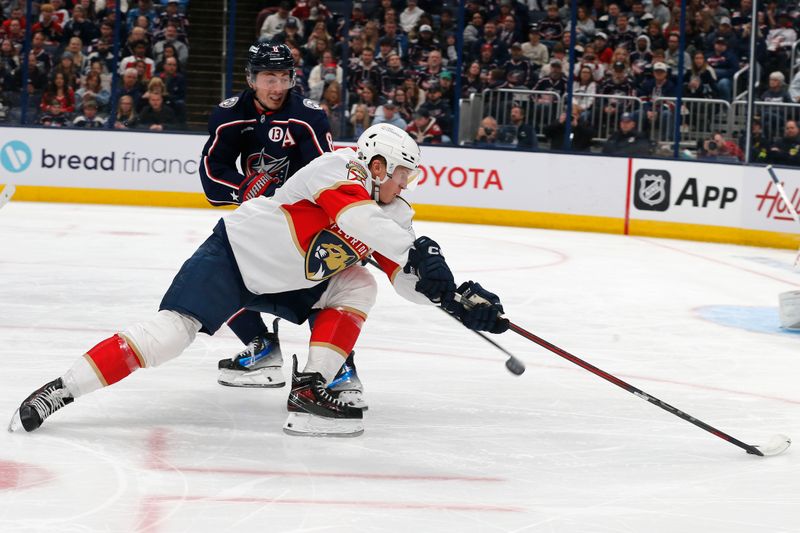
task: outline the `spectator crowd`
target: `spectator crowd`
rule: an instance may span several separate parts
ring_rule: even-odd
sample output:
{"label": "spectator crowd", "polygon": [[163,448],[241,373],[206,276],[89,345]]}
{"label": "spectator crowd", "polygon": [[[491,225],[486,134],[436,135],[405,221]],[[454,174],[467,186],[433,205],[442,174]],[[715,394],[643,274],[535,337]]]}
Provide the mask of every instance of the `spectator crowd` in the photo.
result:
{"label": "spectator crowd", "polygon": [[[156,130],[185,128],[186,70],[189,52],[187,6],[189,0],[140,0],[122,3],[124,17],[119,23],[120,61],[113,60],[115,17],[115,0],[51,0],[33,3],[27,87],[23,87],[23,49],[27,19],[24,0],[0,0],[0,121],[20,122],[23,103],[23,91],[27,95],[26,122],[52,127],[141,129]],[[112,95],[112,76],[115,71],[121,75],[115,91]]]}
{"label": "spectator crowd", "polygon": [[[758,11],[755,57],[749,57],[752,0],[686,0],[685,53],[680,57],[679,0],[580,0],[573,29],[569,2],[549,3],[545,0],[467,0],[464,4],[464,26],[458,27],[459,4],[457,0],[369,0],[365,1],[267,0],[254,28],[260,39],[287,43],[295,57],[297,89],[320,104],[328,113],[335,138],[352,138],[374,123],[387,122],[402,127],[423,143],[453,143],[458,137],[455,118],[459,99],[502,89],[533,91],[505,99],[502,112],[488,109],[472,139],[477,144],[518,146],[535,149],[543,139],[553,148],[562,148],[565,129],[572,134],[572,150],[602,149],[606,153],[652,153],[647,131],[671,132],[678,116],[684,125],[698,105],[689,102],[680,113],[662,99],[682,94],[686,99],[732,102],[748,87],[736,83],[736,73],[753,61],[759,63],[756,96],[764,105],[800,102],[800,77],[790,63],[800,21],[797,4],[782,0],[764,0]],[[28,114],[41,124],[53,126],[100,127],[111,122],[116,128],[180,128],[184,124],[188,46],[187,0],[129,0],[124,3],[120,61],[113,65],[114,0],[50,0],[35,4],[28,88]],[[25,31],[24,0],[0,0],[0,80],[2,87],[0,117],[19,111],[22,91],[20,54]],[[775,161],[796,116],[759,108],[757,157]],[[555,107],[569,90],[569,47],[574,41],[573,110]],[[712,134],[697,146],[700,156],[716,156],[709,146],[740,145],[737,138],[718,143]],[[114,71],[121,77],[113,96],[109,79]],[[549,121],[533,126],[532,116],[547,116]],[[603,147],[592,143],[597,138],[609,139]],[[678,86],[681,60],[683,87]],[[797,155],[800,145],[787,151]]]}

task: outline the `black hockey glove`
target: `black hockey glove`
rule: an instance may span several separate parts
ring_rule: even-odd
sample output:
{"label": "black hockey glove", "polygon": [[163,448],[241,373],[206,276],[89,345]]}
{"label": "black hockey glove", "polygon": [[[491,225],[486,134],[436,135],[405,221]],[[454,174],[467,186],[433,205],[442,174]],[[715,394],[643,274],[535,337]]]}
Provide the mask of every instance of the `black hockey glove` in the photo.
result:
{"label": "black hockey glove", "polygon": [[427,237],[417,238],[409,252],[408,261],[403,270],[406,273],[415,273],[419,279],[415,286],[416,291],[423,294],[434,303],[439,303],[446,294],[454,292],[455,286],[454,277],[440,251],[439,244]]}
{"label": "black hockey glove", "polygon": [[259,196],[272,196],[280,183],[278,179],[270,176],[266,173],[262,172],[253,175],[253,176],[242,181],[239,187],[239,194],[240,204]]}
{"label": "black hockey glove", "polygon": [[455,316],[469,329],[481,331],[487,331],[498,334],[504,332],[509,329],[509,321],[501,316],[505,312],[498,296],[484,289],[477,282],[469,281],[461,284],[455,292],[460,296],[459,302],[454,295],[449,295],[443,302],[442,307]]}

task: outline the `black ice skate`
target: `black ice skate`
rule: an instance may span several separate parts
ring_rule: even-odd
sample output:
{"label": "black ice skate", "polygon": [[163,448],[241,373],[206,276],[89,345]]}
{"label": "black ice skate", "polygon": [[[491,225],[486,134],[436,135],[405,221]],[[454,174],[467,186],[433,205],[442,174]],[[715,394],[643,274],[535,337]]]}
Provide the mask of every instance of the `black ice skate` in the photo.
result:
{"label": "black ice skate", "polygon": [[354,361],[354,352],[351,352],[347,358],[344,364],[335,377],[327,387],[330,392],[339,400],[349,405],[366,411],[369,407],[363,397],[363,386],[358,376],[356,367]]}
{"label": "black ice skate", "polygon": [[30,432],[40,427],[44,420],[58,410],[75,400],[63,384],[62,379],[59,378],[48,383],[35,391],[25,399],[15,413],[7,429],[12,432],[17,430],[21,427]]}
{"label": "black ice skate", "polygon": [[289,415],[283,429],[289,435],[316,436],[354,437],[363,434],[363,414],[361,409],[353,407],[337,399],[326,387],[325,381],[319,373],[298,373],[297,368],[297,357],[293,356],[292,388],[288,401]]}
{"label": "black ice skate", "polygon": [[260,388],[279,388],[284,386],[286,382],[282,372],[283,361],[278,334],[277,318],[273,323],[273,334],[266,330],[254,339],[240,352],[232,358],[220,360],[218,364],[219,373],[217,382],[226,386]]}

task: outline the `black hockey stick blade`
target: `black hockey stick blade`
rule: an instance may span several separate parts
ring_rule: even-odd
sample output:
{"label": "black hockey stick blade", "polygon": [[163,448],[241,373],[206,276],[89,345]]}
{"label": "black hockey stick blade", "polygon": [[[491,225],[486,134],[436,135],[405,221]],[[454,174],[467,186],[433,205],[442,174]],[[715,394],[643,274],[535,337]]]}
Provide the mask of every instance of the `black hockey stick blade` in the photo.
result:
{"label": "black hockey stick blade", "polygon": [[778,434],[772,437],[763,445],[753,445],[747,444],[724,432],[684,412],[613,375],[600,369],[578,357],[509,321],[510,330],[563,358],[608,381],[644,400],[744,450],[749,454],[764,457],[778,455],[787,450],[791,443],[791,439],[787,436]]}

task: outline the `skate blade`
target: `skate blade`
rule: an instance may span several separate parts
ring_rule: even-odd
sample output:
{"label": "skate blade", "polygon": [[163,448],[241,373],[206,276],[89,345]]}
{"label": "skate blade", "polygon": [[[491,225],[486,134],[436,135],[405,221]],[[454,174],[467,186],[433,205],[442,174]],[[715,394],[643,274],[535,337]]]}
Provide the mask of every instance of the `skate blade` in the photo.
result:
{"label": "skate blade", "polygon": [[345,419],[327,418],[321,417],[307,413],[290,413],[284,426],[283,430],[286,434],[294,436],[325,437],[356,437],[364,433],[363,423],[363,419]]}
{"label": "skate blade", "polygon": [[247,372],[226,369],[220,370],[217,382],[222,385],[231,387],[254,388],[280,388],[286,386],[286,381],[283,375],[281,367],[267,367]]}
{"label": "skate blade", "polygon": [[12,417],[7,429],[10,432],[15,432],[23,427],[19,413],[19,409],[17,409]]}
{"label": "skate blade", "polygon": [[354,390],[352,391],[342,391],[338,393],[337,399],[353,407],[358,408],[362,410],[368,410],[368,405],[363,397],[363,392]]}

